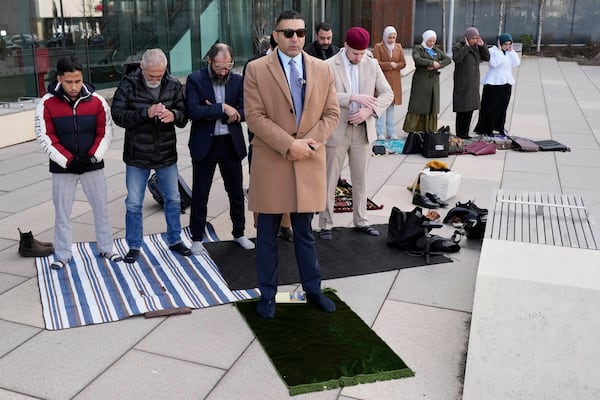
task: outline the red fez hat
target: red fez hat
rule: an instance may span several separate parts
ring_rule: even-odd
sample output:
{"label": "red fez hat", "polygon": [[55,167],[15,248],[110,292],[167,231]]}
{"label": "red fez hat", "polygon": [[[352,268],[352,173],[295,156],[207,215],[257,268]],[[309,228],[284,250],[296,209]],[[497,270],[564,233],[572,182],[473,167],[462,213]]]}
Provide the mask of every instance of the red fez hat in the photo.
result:
{"label": "red fez hat", "polygon": [[346,44],[353,49],[358,50],[365,50],[369,46],[370,40],[370,36],[369,32],[365,29],[361,27],[352,27],[347,31],[345,39]]}

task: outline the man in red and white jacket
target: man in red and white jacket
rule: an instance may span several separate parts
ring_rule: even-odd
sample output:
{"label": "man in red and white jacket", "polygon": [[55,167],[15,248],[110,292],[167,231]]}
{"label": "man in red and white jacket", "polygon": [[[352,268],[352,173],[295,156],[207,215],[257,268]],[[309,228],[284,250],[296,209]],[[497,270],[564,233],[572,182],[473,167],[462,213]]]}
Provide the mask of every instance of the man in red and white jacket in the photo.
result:
{"label": "man in red and white jacket", "polygon": [[48,85],[48,92],[37,106],[35,118],[35,126],[36,138],[50,158],[49,169],[52,174],[53,200],[55,211],[54,243],[55,247],[54,260],[50,266],[54,269],[60,269],[67,266],[72,257],[72,236],[70,219],[77,183],[81,183],[93,211],[98,251],[99,255],[113,262],[121,261],[122,257],[113,251],[113,240],[107,204],[107,185],[104,173],[104,157],[112,139],[112,121],[109,106],[103,98],[94,92],[93,86],[83,81],[83,67],[75,58],[66,57],[59,60],[57,64],[57,80]]}

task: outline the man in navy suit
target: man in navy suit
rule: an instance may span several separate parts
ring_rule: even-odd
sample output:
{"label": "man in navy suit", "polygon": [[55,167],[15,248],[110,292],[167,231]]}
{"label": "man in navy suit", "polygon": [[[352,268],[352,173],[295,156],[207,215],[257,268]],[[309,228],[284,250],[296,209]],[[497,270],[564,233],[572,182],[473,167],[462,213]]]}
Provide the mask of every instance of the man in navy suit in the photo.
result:
{"label": "man in navy suit", "polygon": [[244,236],[245,223],[243,183],[241,162],[247,154],[241,123],[244,119],[243,92],[242,76],[231,72],[234,64],[231,47],[222,43],[216,43],[210,49],[207,56],[208,66],[188,76],[186,87],[186,107],[192,123],[188,145],[191,153],[193,168],[193,181],[190,226],[193,244],[191,249],[194,254],[200,255],[206,252],[202,242],[207,216],[207,204],[215,170],[218,164],[230,202],[230,215],[233,225],[232,234],[236,242],[245,249],[254,249],[254,243]]}

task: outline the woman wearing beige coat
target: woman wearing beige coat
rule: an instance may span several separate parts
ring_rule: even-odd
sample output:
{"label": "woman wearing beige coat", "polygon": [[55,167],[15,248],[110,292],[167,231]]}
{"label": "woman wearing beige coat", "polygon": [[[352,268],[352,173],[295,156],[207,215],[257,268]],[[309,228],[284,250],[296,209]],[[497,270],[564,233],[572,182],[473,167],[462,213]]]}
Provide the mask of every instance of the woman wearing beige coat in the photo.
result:
{"label": "woman wearing beige coat", "polygon": [[376,125],[377,139],[382,140],[386,138],[386,130],[388,139],[397,139],[395,132],[395,123],[394,106],[402,104],[401,70],[406,66],[406,62],[402,46],[396,42],[397,34],[396,29],[392,26],[387,26],[383,32],[383,40],[375,45],[373,51],[373,56],[377,59],[384,74],[394,93],[394,101],[378,119]]}

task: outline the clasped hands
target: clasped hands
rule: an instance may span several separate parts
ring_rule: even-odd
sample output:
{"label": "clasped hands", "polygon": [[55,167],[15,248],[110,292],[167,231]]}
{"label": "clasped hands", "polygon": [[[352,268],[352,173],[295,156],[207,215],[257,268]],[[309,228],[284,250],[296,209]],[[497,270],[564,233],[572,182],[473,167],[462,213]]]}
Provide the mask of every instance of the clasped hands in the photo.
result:
{"label": "clasped hands", "polygon": [[433,61],[433,64],[428,66],[427,65],[427,70],[436,70],[441,68],[441,64],[439,62],[435,61]]}
{"label": "clasped hands", "polygon": [[305,139],[295,139],[292,143],[286,155],[286,159],[289,161],[300,161],[305,160],[312,157],[315,152],[317,148],[317,142],[311,138]]}
{"label": "clasped hands", "polygon": [[348,123],[355,125],[361,124],[365,121],[372,115],[375,108],[377,104],[377,98],[373,96],[365,94],[351,94],[350,98],[350,102],[354,102],[359,104],[363,106],[348,114]]}
{"label": "clasped hands", "polygon": [[151,118],[157,117],[162,123],[170,123],[174,121],[174,113],[168,109],[161,103],[151,105],[148,109],[148,116]]}

